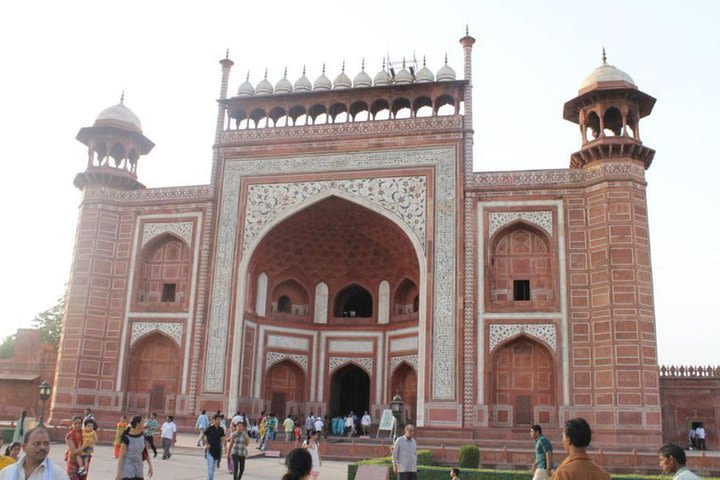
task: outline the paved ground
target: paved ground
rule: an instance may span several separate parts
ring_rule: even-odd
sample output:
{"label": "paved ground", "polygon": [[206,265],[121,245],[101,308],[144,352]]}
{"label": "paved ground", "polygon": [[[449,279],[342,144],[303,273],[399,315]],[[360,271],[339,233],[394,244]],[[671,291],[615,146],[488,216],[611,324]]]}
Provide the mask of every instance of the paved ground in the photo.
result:
{"label": "paved ground", "polygon": [[[153,465],[155,472],[152,480],[202,480],[207,478],[207,469],[202,449],[194,446],[196,436],[180,435],[178,439],[178,445],[173,448],[172,458],[168,460],[161,460],[162,452],[159,448],[158,458],[153,458]],[[272,458],[264,458],[255,448],[255,444],[251,444],[250,449],[251,458],[247,460],[243,480],[280,480],[285,472],[284,459]],[[114,480],[118,462],[113,458],[113,450],[111,446],[101,445],[95,448],[88,480]],[[344,480],[347,475],[347,462],[324,461],[321,470],[321,477],[325,480]],[[63,444],[52,444],[50,454],[52,459],[59,465],[63,465],[63,459],[65,448]],[[225,463],[217,472],[215,478],[219,480],[233,479],[228,472]]]}

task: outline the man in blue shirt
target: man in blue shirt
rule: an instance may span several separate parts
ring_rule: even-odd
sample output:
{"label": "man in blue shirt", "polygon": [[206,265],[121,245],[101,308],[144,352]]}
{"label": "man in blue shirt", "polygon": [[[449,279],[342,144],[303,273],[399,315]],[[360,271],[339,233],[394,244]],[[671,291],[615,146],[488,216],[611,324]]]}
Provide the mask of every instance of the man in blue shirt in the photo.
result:
{"label": "man in blue shirt", "polygon": [[533,475],[533,480],[549,480],[552,475],[552,455],[553,451],[551,443],[546,437],[542,435],[542,427],[536,424],[531,427],[531,437],[535,442],[535,459],[533,463],[531,471]]}

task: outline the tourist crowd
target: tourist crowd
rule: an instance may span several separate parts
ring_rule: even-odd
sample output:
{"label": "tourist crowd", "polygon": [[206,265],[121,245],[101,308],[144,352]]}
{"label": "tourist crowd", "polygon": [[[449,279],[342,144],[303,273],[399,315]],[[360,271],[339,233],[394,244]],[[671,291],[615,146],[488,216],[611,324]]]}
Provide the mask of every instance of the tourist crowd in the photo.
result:
{"label": "tourist crowd", "polygon": [[[249,444],[254,437],[258,450],[265,450],[281,428],[286,442],[303,443],[286,455],[287,472],[282,480],[318,480],[321,466],[320,444],[323,433],[351,436],[360,432],[366,436],[372,422],[367,412],[359,420],[351,411],[346,417],[336,417],[329,421],[311,413],[306,418],[287,416],[281,424],[273,413],[263,413],[254,420],[239,412],[230,418],[229,426],[225,416],[219,411],[210,417],[204,409],[197,419],[195,426],[198,432],[197,446],[202,448],[207,470],[207,480],[214,480],[216,471],[225,463],[234,480],[239,480],[243,477]],[[26,411],[22,413],[14,431],[13,440],[0,455],[0,480],[87,480],[94,450],[98,442],[98,425],[91,411],[86,408],[85,415],[73,417],[70,431],[66,434],[65,470],[54,464],[49,458],[50,438],[45,428],[28,426]],[[158,457],[153,438],[159,431],[163,450],[162,460],[168,460],[172,457],[171,449],[177,440],[177,427],[171,414],[160,426],[156,413],[146,417],[134,416],[128,421],[123,414],[116,425],[113,453],[117,461],[116,480],[141,480],[145,478],[145,462],[148,478],[154,475],[152,458]],[[610,480],[609,474],[589,457],[586,451],[592,439],[591,427],[583,418],[574,418],[565,423],[562,434],[562,442],[567,455],[559,467],[554,464],[552,443],[544,436],[540,425],[533,425],[530,430],[536,453],[530,470],[534,480]],[[417,480],[417,448],[414,425],[405,425],[404,433],[395,440],[392,453],[392,467],[399,480]],[[696,480],[701,479],[686,467],[687,457],[682,447],[669,443],[658,450],[659,465],[664,473],[673,475],[673,480]],[[689,449],[704,449],[705,432],[693,428]],[[450,480],[460,479],[460,470],[454,467],[450,471]],[[324,426],[330,422],[329,430]]]}

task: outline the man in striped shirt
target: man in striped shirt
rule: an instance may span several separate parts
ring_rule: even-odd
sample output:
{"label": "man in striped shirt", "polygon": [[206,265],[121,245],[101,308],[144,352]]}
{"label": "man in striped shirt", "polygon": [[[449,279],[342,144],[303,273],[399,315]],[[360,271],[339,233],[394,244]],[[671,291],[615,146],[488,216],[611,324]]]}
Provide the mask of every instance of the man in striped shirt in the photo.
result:
{"label": "man in striped shirt", "polygon": [[405,425],[404,435],[399,437],[396,441],[394,445],[392,457],[393,469],[398,476],[398,480],[417,480],[417,455],[416,451],[417,447],[414,437],[415,433],[415,427],[411,424]]}

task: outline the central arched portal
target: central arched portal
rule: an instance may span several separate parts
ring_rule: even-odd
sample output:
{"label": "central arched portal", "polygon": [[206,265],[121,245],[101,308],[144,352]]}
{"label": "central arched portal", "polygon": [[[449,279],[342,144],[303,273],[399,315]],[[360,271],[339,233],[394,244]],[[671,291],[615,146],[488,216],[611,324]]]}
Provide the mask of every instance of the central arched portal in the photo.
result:
{"label": "central arched portal", "polygon": [[342,415],[346,415],[351,411],[357,414],[361,414],[365,411],[369,411],[370,397],[370,379],[367,373],[359,367],[353,364],[349,364],[339,369],[332,375],[330,383],[330,413],[333,417]]}

